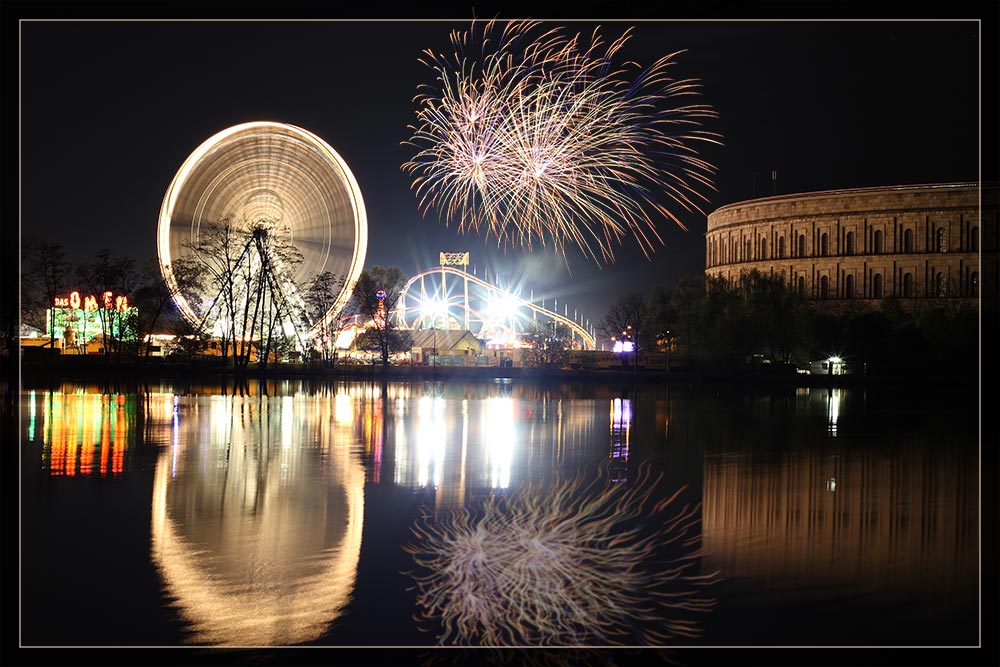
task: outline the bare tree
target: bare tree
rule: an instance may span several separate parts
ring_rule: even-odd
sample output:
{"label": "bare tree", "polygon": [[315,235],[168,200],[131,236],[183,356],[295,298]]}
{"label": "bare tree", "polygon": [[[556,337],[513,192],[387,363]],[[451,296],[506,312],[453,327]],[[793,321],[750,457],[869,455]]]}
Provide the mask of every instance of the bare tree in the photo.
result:
{"label": "bare tree", "polygon": [[331,272],[326,271],[317,275],[306,289],[304,298],[312,321],[319,324],[319,346],[324,360],[336,362],[337,354],[336,342],[344,326],[344,321],[349,302],[337,308],[339,297],[346,283],[345,276],[337,276]]}
{"label": "bare tree", "polygon": [[388,366],[390,353],[408,349],[410,337],[405,332],[398,329],[392,316],[406,282],[406,278],[399,268],[375,266],[370,270],[363,270],[352,292],[352,307],[365,323],[368,330],[377,340],[384,369]]}
{"label": "bare tree", "polygon": [[[237,368],[246,368],[255,349],[266,364],[273,337],[291,335],[298,337],[300,331],[310,324],[305,304],[292,278],[294,266],[302,261],[302,255],[289,240],[289,230],[277,221],[263,219],[238,221],[231,217],[203,226],[197,242],[188,245],[194,259],[204,271],[202,285],[212,296],[209,303],[197,303],[201,330],[210,322],[217,322],[223,360],[228,358],[230,347]],[[286,324],[292,327],[292,335],[286,331]],[[299,340],[298,345],[304,348],[304,341]]]}
{"label": "bare tree", "polygon": [[572,345],[572,333],[566,325],[557,322],[553,322],[548,325],[534,324],[525,332],[524,339],[529,345],[525,350],[526,358],[532,366],[540,368],[560,368],[569,360],[569,351]]}
{"label": "bare tree", "polygon": [[[641,293],[631,293],[612,304],[601,325],[602,332],[613,340],[631,343],[634,362],[637,368],[638,360],[645,343],[646,329],[649,316],[649,306]],[[622,356],[622,367],[626,367],[627,353],[623,351]]]}
{"label": "bare tree", "polygon": [[136,311],[127,304],[127,299],[139,286],[140,274],[136,269],[134,260],[127,257],[116,257],[110,249],[105,248],[98,251],[93,262],[86,263],[78,267],[78,277],[88,293],[96,297],[98,318],[101,324],[105,356],[122,359],[136,341]]}
{"label": "bare tree", "polygon": [[[161,319],[171,308],[173,296],[161,273],[158,261],[154,258],[148,260],[144,263],[141,271],[142,283],[135,292],[133,303],[137,309],[137,334],[141,342],[152,335]],[[147,358],[151,352],[151,344],[148,342],[139,348]]]}
{"label": "bare tree", "polygon": [[201,321],[194,327],[197,332],[203,331],[213,310],[217,310],[218,334],[221,340],[221,354],[224,361],[229,356],[230,346],[234,338],[234,324],[237,310],[236,289],[237,267],[244,250],[242,237],[231,216],[202,226],[197,241],[185,245],[192,253],[191,257],[199,268],[199,284],[214,295],[210,303],[204,305],[194,293],[188,302]]}
{"label": "bare tree", "polygon": [[[71,274],[71,267],[64,248],[61,243],[43,241],[33,237],[26,237],[23,244],[21,258],[21,283],[22,289],[21,316],[24,321],[41,329],[45,327],[46,310],[54,307],[55,298],[64,295],[70,284]],[[49,324],[50,347],[55,342],[54,319]]]}

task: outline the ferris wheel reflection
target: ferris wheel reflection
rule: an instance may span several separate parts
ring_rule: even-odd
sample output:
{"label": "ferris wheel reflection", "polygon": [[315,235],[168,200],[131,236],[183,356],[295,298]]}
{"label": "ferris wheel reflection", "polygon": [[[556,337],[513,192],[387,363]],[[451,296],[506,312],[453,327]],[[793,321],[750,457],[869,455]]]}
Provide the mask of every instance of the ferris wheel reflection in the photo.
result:
{"label": "ferris wheel reflection", "polygon": [[351,426],[335,419],[336,403],[297,395],[273,398],[244,396],[182,397],[177,407],[170,447],[163,450],[155,470],[152,509],[152,553],[168,594],[187,624],[191,643],[225,646],[290,645],[310,641],[321,635],[347,604],[354,587],[360,553],[363,516],[364,470],[351,453]]}

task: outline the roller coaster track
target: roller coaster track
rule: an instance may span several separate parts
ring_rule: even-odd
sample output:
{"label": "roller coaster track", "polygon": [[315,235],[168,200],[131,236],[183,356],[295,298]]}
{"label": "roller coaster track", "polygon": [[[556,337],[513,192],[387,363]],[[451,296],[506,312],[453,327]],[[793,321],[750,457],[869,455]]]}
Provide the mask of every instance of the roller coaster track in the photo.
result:
{"label": "roller coaster track", "polygon": [[[596,349],[594,336],[579,323],[568,317],[524,299],[463,270],[443,265],[419,273],[410,278],[404,286],[395,313],[398,326],[405,329],[412,329],[421,323],[421,310],[427,297],[426,280],[432,279],[432,292],[438,298],[442,299],[449,310],[453,307],[463,312],[462,326],[466,329],[473,330],[472,323],[477,322],[483,329],[492,319],[484,314],[485,309],[473,309],[469,302],[469,284],[480,287],[491,297],[500,298],[516,308],[530,314],[533,321],[539,316],[564,325],[585,349]],[[460,280],[463,290],[461,295],[451,297],[445,282],[448,275]]]}

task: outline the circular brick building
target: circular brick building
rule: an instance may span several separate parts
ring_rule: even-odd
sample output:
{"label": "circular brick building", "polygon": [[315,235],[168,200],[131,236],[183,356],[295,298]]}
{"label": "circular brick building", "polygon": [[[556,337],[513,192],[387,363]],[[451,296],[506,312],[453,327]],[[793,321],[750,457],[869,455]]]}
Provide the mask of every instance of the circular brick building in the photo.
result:
{"label": "circular brick building", "polygon": [[904,300],[949,299],[977,299],[981,296],[996,296],[998,274],[996,184],[981,187],[976,183],[948,183],[840,190],[768,197],[723,206],[708,216],[706,239],[706,275],[734,280],[751,269],[781,277],[805,299],[843,304],[875,305],[884,297],[895,296]]}

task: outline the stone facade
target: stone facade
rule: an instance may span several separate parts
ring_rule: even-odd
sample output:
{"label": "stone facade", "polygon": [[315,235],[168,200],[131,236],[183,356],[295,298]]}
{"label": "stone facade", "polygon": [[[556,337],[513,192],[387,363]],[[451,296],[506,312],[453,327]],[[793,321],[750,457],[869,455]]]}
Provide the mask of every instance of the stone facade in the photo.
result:
{"label": "stone facade", "polygon": [[756,269],[769,275],[779,275],[806,299],[833,303],[876,306],[883,297],[895,296],[914,305],[929,299],[976,299],[998,295],[998,211],[996,203],[997,184],[981,187],[975,183],[947,183],[841,190],[769,197],[722,206],[708,216],[706,239],[706,275],[735,280],[742,273]]}

